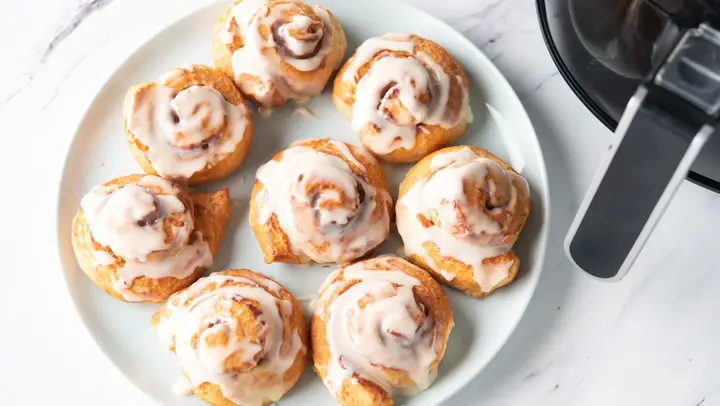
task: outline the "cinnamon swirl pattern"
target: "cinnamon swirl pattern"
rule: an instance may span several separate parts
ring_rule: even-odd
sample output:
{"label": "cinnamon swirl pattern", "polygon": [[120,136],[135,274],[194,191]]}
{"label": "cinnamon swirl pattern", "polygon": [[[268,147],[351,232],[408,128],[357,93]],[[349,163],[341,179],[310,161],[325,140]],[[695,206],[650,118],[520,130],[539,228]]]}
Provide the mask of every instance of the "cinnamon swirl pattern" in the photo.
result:
{"label": "cinnamon swirl pattern", "polygon": [[432,382],[444,353],[449,335],[454,323],[452,310],[447,297],[441,287],[423,270],[398,257],[380,256],[341,268],[329,275],[321,288],[311,323],[311,340],[313,351],[314,368],[335,398],[343,405],[393,405],[393,393],[409,395],[426,389]]}
{"label": "cinnamon swirl pattern", "polygon": [[469,82],[461,64],[443,48],[432,41],[410,34],[388,34],[381,37],[368,39],[358,49],[336,76],[333,93],[333,100],[339,112],[349,119],[364,146],[383,159],[394,162],[414,162],[426,155],[455,141],[463,134],[472,117],[469,105]]}
{"label": "cinnamon swirl pattern", "polygon": [[213,261],[213,255],[218,250],[229,214],[229,197],[226,189],[210,194],[189,195],[172,181],[151,175],[131,175],[116,179],[94,188],[82,199],[80,208],[73,222],[72,243],[80,266],[97,285],[116,298],[132,302],[160,302],[166,299],[173,293],[191,284]]}
{"label": "cinnamon swirl pattern", "polygon": [[487,151],[476,147],[458,146],[440,150],[426,157],[411,169],[401,185],[396,212],[398,230],[403,240],[406,254],[416,263],[430,271],[437,279],[474,297],[481,297],[513,281],[518,272],[520,261],[516,254],[511,250],[525,223],[531,208],[528,183],[507,164]]}
{"label": "cinnamon swirl pattern", "polygon": [[307,263],[311,261],[324,263],[333,262],[348,262],[363,256],[383,242],[388,237],[392,207],[392,200],[384,173],[376,160],[361,148],[330,139],[300,141],[281,151],[258,170],[250,204],[250,222],[267,262]]}
{"label": "cinnamon swirl pattern", "polygon": [[217,23],[213,43],[213,55],[216,67],[234,79],[241,91],[257,104],[265,107],[280,106],[290,99],[303,101],[322,92],[332,73],[339,67],[346,50],[346,38],[340,23],[326,8],[318,6],[311,7],[295,0],[238,0]]}
{"label": "cinnamon swirl pattern", "polygon": [[302,309],[296,299],[278,283],[267,277],[249,270],[226,270],[201,279],[188,288],[173,295],[153,317],[152,322],[157,328],[160,338],[176,355],[183,374],[196,396],[212,405],[262,406],[278,400],[297,382],[307,362],[307,329]]}
{"label": "cinnamon swirl pattern", "polygon": [[250,147],[253,129],[250,112],[245,105],[241,94],[230,79],[218,71],[206,66],[194,65],[189,67],[172,69],[155,82],[138,85],[130,89],[125,99],[125,129],[127,141],[136,160],[146,173],[177,179],[187,179],[191,185],[217,180],[230,174],[242,163]]}

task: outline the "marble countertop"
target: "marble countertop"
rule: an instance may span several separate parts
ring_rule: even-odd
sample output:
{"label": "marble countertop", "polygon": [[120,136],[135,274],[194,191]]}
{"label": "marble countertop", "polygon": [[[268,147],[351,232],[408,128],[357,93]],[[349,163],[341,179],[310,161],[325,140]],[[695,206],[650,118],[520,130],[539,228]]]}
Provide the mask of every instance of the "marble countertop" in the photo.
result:
{"label": "marble countertop", "polygon": [[[531,0],[412,0],[415,5],[449,22],[485,52],[505,75],[522,100],[536,128],[548,165],[553,206],[550,244],[545,269],[535,295],[517,331],[489,366],[469,385],[448,402],[452,405],[636,405],[675,406],[720,405],[720,380],[713,372],[720,361],[720,276],[716,244],[720,239],[720,196],[685,182],[628,276],[619,283],[607,284],[593,280],[572,267],[561,250],[564,234],[595,169],[612,136],[575,97],[557,72],[545,48]],[[94,345],[71,306],[54,255],[44,252],[55,240],[52,209],[43,197],[58,190],[45,159],[50,139],[66,135],[55,133],[56,125],[72,107],[79,88],[97,79],[96,71],[116,40],[133,27],[133,17],[149,5],[173,8],[170,0],[119,0],[5,1],[0,14],[0,45],[4,56],[0,65],[0,122],[3,126],[2,168],[7,185],[2,200],[3,225],[0,295],[0,405],[36,405],[67,401],[80,405],[149,405],[153,402],[127,382]]]}

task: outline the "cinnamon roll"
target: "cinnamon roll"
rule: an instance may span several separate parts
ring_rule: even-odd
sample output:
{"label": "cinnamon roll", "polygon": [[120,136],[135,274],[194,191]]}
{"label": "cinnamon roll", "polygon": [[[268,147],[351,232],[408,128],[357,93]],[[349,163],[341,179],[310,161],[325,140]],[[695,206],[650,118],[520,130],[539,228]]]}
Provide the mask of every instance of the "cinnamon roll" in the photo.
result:
{"label": "cinnamon roll", "polygon": [[329,275],[321,288],[311,322],[311,343],[315,370],[336,399],[343,405],[365,406],[378,405],[387,406],[393,404],[392,394],[411,395],[427,388],[435,378],[438,365],[443,357],[450,332],[453,326],[453,313],[448,299],[440,285],[423,270],[398,257],[380,256],[341,268]]}
{"label": "cinnamon roll", "polygon": [[249,270],[225,270],[201,279],[186,289],[171,296],[151,320],[164,344],[175,353],[183,375],[195,395],[212,406],[262,406],[279,400],[299,379],[307,362],[307,329],[301,305],[287,290],[270,278]]}
{"label": "cinnamon roll", "polygon": [[413,162],[434,151],[452,143],[463,135],[467,125],[472,119],[469,103],[469,82],[462,65],[441,46],[431,41],[412,34],[387,34],[364,42],[339,72],[334,83],[333,100],[339,112],[351,121],[352,127],[358,134],[363,145],[377,155],[390,162]]}
{"label": "cinnamon roll", "polygon": [[220,179],[232,173],[244,160],[251,144],[253,127],[250,110],[245,106],[242,95],[229,78],[212,68],[200,64],[187,67],[171,69],[156,82],[146,83],[132,87],[126,96],[124,109],[126,138],[133,155],[144,172],[174,179],[187,179],[191,186]]}
{"label": "cinnamon roll", "polygon": [[327,139],[316,139],[297,142],[277,153],[272,159],[258,170],[250,202],[250,222],[267,262],[307,263],[311,261],[324,263],[333,262],[348,262],[363,256],[381,244],[388,237],[392,207],[392,200],[383,170],[376,160],[361,148],[338,141]]}
{"label": "cinnamon roll", "polygon": [[234,79],[240,90],[254,102],[264,107],[281,106],[289,99],[303,101],[321,93],[332,73],[339,67],[346,50],[346,40],[344,32],[339,22],[328,9],[318,6],[309,6],[297,0],[237,0],[216,25],[213,43],[213,55],[215,67]]}
{"label": "cinnamon roll", "polygon": [[405,251],[412,261],[428,270],[439,280],[473,297],[481,297],[515,280],[521,261],[512,250],[531,210],[528,182],[506,163],[487,151],[473,146],[457,146],[443,149],[424,158],[409,171],[401,185],[396,210],[397,226],[404,243]]}
{"label": "cinnamon roll", "polygon": [[91,190],[83,199],[73,222],[72,241],[75,253],[80,266],[93,282],[110,295],[127,302],[163,302],[173,293],[186,287],[198,278],[202,272],[212,264],[214,255],[219,248],[230,213],[229,193],[226,188],[214,193],[190,195],[174,182],[152,175],[129,175],[112,180]]}

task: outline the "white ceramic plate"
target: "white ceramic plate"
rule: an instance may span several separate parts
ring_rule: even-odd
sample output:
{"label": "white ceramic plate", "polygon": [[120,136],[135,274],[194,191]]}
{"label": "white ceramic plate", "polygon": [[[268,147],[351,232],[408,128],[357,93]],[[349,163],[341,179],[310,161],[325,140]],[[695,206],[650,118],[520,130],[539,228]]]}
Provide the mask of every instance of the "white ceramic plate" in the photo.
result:
{"label": "white ceramic plate", "polygon": [[[148,321],[158,306],[123,303],[108,296],[95,287],[76,264],[70,241],[71,222],[81,198],[93,186],[118,176],[140,172],[124,140],[121,109],[123,96],[130,85],[155,79],[168,68],[189,63],[212,64],[210,49],[213,26],[230,2],[222,2],[200,8],[195,2],[177,0],[171,14],[156,8],[142,11],[156,26],[138,28],[145,38],[130,34],[126,48],[134,50],[98,91],[81,121],[67,155],[58,198],[58,236],[62,263],[69,289],[81,316],[97,343],[128,379],[160,403],[182,406],[201,405],[194,397],[176,397],[171,389],[180,374],[173,355],[159,343]],[[339,18],[348,36],[348,55],[365,39],[391,32],[412,32],[436,41],[462,61],[471,80],[471,101],[475,119],[460,143],[475,145],[488,149],[521,170],[531,186],[533,212],[515,249],[522,260],[521,273],[515,282],[484,300],[473,300],[448,289],[455,313],[455,325],[437,381],[426,392],[401,402],[408,406],[437,405],[468,383],[495,355],[516,327],[531,297],[542,269],[547,240],[549,204],[546,171],[536,135],[522,106],[512,89],[491,62],[471,43],[448,26],[427,14],[402,3],[382,0],[365,0],[361,3],[344,0],[317,0],[309,3],[327,6]],[[317,266],[307,268],[280,264],[266,265],[248,223],[248,199],[257,168],[281,148],[298,139],[326,137],[358,143],[349,123],[336,112],[327,92],[306,105],[318,118],[308,118],[294,113],[293,105],[277,110],[268,120],[255,116],[255,136],[249,158],[234,175],[206,188],[212,190],[226,185],[231,191],[233,212],[226,235],[211,271],[231,268],[248,268],[265,273],[277,279],[298,297],[306,297],[315,293],[330,269]],[[304,377],[281,401],[282,405],[333,405],[334,401],[309,366]],[[408,165],[385,165],[395,193]],[[401,245],[395,232],[393,237],[381,247],[380,252],[396,253]]]}

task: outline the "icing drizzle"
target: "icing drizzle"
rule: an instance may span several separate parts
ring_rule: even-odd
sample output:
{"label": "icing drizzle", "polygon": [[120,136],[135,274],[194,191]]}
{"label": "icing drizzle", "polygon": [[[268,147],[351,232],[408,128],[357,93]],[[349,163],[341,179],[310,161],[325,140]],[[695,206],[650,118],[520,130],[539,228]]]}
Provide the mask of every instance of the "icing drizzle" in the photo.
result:
{"label": "icing drizzle", "polygon": [[252,278],[216,273],[208,277],[202,278],[185,290],[171,296],[158,325],[159,338],[175,352],[183,372],[192,387],[197,387],[206,382],[217,385],[224,396],[237,404],[247,406],[259,406],[279,400],[285,392],[284,374],[294,363],[299,353],[307,350],[296,327],[288,332],[286,321],[294,316],[292,302],[277,297],[281,288],[277,283],[257,274]]}
{"label": "icing drizzle", "polygon": [[[443,343],[450,331],[441,331],[423,304],[416,299],[413,288],[421,284],[419,280],[400,270],[390,260],[408,263],[397,257],[381,256],[342,268],[330,275],[323,285],[315,314],[327,323],[325,329],[330,355],[325,383],[337,398],[344,381],[348,380],[355,385],[359,378],[373,381],[392,396],[393,388],[407,395],[426,389],[435,379],[436,369],[431,367],[442,355]],[[387,375],[387,370],[405,372],[415,385],[396,389]]]}
{"label": "icing drizzle", "polygon": [[[342,76],[342,80],[356,84],[351,122],[354,130],[360,133],[363,144],[375,153],[386,154],[400,148],[411,149],[415,144],[418,129],[427,131],[426,125],[435,125],[445,128],[450,128],[472,120],[468,95],[462,78],[447,72],[427,54],[416,50],[412,35],[406,34],[388,34],[381,37],[368,39],[355,52]],[[449,108],[452,86],[462,89],[460,110]],[[359,70],[371,60],[375,61],[365,73],[361,76]],[[397,56],[392,52],[406,53],[410,55]],[[365,130],[370,125],[372,131]]]}
{"label": "icing drizzle", "polygon": [[[387,192],[368,183],[366,168],[353,155],[347,145],[339,141],[327,140],[342,156],[342,158],[301,145],[293,145],[284,150],[280,161],[271,160],[257,170],[257,180],[262,183],[263,189],[256,196],[260,211],[258,223],[265,224],[276,214],[280,226],[287,235],[293,252],[306,262],[312,260],[319,262],[346,262],[358,258],[384,241],[389,232],[390,215],[388,209],[391,199]],[[379,205],[382,209],[379,217],[376,209]],[[366,159],[374,159],[366,155]]]}
{"label": "icing drizzle", "polygon": [[179,68],[168,72],[162,76],[159,82],[141,88],[134,94],[127,118],[127,126],[137,140],[147,147],[147,157],[158,175],[174,178],[189,178],[194,174],[223,159],[234,151],[242,141],[248,124],[247,109],[244,104],[234,105],[226,100],[221,93],[211,87],[199,85],[189,87],[179,92],[167,84],[176,76],[188,69]]}
{"label": "icing drizzle", "polygon": [[406,254],[420,256],[448,281],[452,281],[455,276],[450,270],[441,268],[428,254],[423,244],[430,242],[437,246],[442,256],[451,257],[471,266],[474,271],[474,280],[484,292],[488,292],[507,276],[514,260],[486,262],[486,259],[504,254],[512,250],[507,241],[508,230],[516,221],[517,217],[526,215],[521,202],[529,199],[529,188],[526,180],[514,172],[504,170],[493,160],[480,157],[468,147],[440,154],[433,157],[430,166],[431,173],[424,179],[417,181],[398,202],[396,209],[398,230],[403,238]]}
{"label": "icing drizzle", "polygon": [[237,37],[242,38],[242,46],[234,50],[232,57],[232,68],[237,83],[241,84],[243,74],[257,78],[250,92],[246,86],[248,82],[243,82],[243,90],[251,94],[263,105],[271,105],[276,91],[286,99],[297,99],[302,100],[321,93],[326,81],[293,81],[284,71],[284,65],[301,72],[309,72],[320,68],[332,49],[334,32],[330,15],[324,8],[317,6],[311,8],[309,13],[295,1],[244,0],[232,7],[225,27],[219,34],[220,41],[233,48]]}
{"label": "icing drizzle", "polygon": [[115,266],[117,273],[113,281],[114,288],[128,301],[142,301],[150,298],[131,289],[134,280],[142,276],[154,279],[169,277],[183,279],[189,276],[199,267],[209,267],[212,263],[212,256],[208,246],[198,231],[193,233],[194,225],[191,209],[178,197],[184,192],[173,183],[160,177],[147,175],[137,182],[122,186],[112,185],[94,187],[82,200],[81,204],[92,239],[110,251],[100,250],[92,251],[96,265]]}

